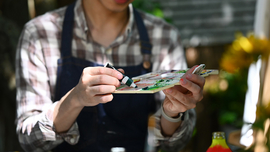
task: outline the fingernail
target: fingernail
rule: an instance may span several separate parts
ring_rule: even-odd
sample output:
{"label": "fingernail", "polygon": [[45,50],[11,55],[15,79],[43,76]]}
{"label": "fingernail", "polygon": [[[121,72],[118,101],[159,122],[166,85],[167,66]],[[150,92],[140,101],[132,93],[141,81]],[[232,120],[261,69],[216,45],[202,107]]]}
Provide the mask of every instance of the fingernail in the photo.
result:
{"label": "fingernail", "polygon": [[117,75],[118,79],[122,79],[123,75],[121,73],[117,73],[119,74]]}
{"label": "fingernail", "polygon": [[181,78],[180,81],[182,85],[185,85],[187,83],[186,80],[186,79]]}

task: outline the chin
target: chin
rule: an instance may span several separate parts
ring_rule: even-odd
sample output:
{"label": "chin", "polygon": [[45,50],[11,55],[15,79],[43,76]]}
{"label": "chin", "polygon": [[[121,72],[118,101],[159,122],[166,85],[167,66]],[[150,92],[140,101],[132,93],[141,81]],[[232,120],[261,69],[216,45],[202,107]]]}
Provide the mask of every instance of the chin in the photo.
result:
{"label": "chin", "polygon": [[103,5],[108,9],[115,12],[120,12],[126,10],[129,4],[133,2],[133,0],[100,0]]}
{"label": "chin", "polygon": [[114,0],[114,2],[121,5],[122,4],[127,4],[128,3],[129,5],[130,1],[131,0]]}

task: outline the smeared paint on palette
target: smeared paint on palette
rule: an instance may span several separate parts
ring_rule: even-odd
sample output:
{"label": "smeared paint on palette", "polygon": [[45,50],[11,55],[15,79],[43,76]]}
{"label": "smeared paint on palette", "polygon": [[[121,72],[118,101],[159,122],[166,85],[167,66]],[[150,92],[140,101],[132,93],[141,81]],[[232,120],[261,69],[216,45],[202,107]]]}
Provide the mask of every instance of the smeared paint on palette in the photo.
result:
{"label": "smeared paint on palette", "polygon": [[[179,80],[180,82],[181,77],[185,74],[187,70],[171,70],[169,71],[162,71],[152,72],[132,78],[134,82],[138,87],[139,88],[135,88],[129,87],[125,85],[124,84],[117,88],[117,90],[113,93],[133,93],[131,94],[138,93],[155,93],[162,90],[172,87],[175,85],[180,85]],[[212,74],[218,74],[218,70],[214,70],[206,69],[200,73],[201,76],[205,77]]]}

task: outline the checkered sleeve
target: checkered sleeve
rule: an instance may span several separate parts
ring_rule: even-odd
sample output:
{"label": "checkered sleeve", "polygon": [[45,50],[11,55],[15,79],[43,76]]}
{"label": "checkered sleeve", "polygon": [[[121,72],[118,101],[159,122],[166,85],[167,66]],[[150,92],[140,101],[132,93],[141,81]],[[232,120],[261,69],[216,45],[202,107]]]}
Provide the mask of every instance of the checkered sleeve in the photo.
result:
{"label": "checkered sleeve", "polygon": [[171,137],[164,137],[161,132],[160,123],[161,113],[160,109],[155,115],[156,121],[156,126],[154,131],[155,133],[156,141],[157,145],[155,145],[159,147],[163,150],[167,152],[175,152],[179,151],[185,147],[190,140],[192,136],[196,121],[196,114],[195,109],[191,109],[187,111],[186,111],[184,119],[181,124],[180,126]]}
{"label": "checkered sleeve", "polygon": [[48,151],[61,143],[65,140],[71,144],[75,144],[78,142],[79,136],[78,126],[75,122],[69,131],[63,134],[59,134],[55,132],[52,119],[51,119],[55,105],[57,104],[57,102],[53,103],[51,98],[50,85],[49,78],[45,61],[39,40],[35,37],[38,32],[34,26],[28,26],[28,28],[25,28],[22,33],[19,41],[17,50],[16,55],[16,77],[17,93],[16,97],[17,103],[17,132],[20,144],[25,151]]}

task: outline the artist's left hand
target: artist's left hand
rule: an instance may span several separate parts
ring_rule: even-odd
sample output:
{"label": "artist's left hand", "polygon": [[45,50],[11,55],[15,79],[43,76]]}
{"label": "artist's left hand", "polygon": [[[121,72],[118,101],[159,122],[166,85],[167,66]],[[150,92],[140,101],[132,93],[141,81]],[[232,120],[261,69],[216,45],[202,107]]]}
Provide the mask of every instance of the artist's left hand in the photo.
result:
{"label": "artist's left hand", "polygon": [[195,108],[197,103],[201,101],[203,98],[203,89],[205,82],[205,78],[195,74],[192,74],[192,71],[198,66],[193,66],[192,68],[187,71],[185,75],[181,78],[180,83],[182,85],[177,85],[171,88],[167,89],[163,91],[165,93],[166,97],[163,103],[164,112],[169,116],[172,117],[178,116],[179,112],[184,112],[190,109]]}

